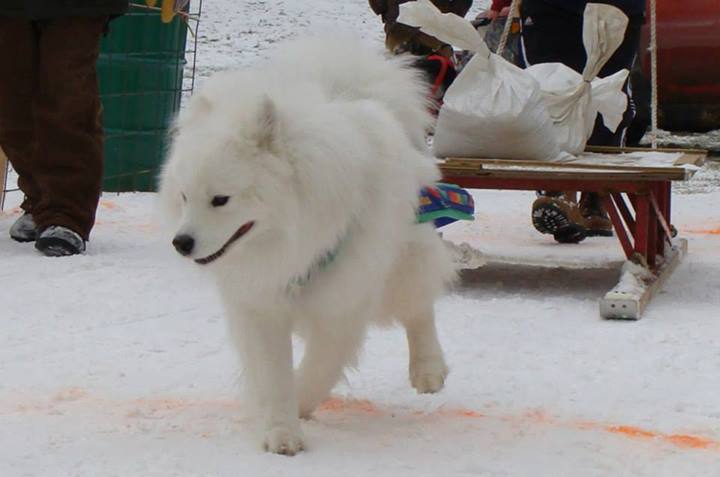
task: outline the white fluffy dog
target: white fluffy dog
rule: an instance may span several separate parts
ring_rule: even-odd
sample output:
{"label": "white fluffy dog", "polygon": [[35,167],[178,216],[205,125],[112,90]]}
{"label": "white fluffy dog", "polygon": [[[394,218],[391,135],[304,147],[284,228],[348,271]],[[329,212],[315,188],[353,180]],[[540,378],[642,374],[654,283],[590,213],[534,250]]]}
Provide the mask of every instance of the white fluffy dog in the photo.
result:
{"label": "white fluffy dog", "polygon": [[[174,245],[178,252],[211,271],[222,294],[232,338],[245,368],[246,385],[260,425],[265,449],[290,456],[304,448],[299,418],[309,416],[342,377],[344,369],[354,363],[369,323],[401,323],[406,329],[410,356],[409,371],[411,384],[421,393],[440,391],[448,371],[436,333],[433,304],[454,272],[448,251],[430,224],[415,224],[419,190],[440,178],[433,159],[426,150],[423,136],[430,121],[426,107],[426,87],[421,78],[400,59],[389,60],[352,39],[334,37],[296,41],[283,45],[279,54],[249,70],[215,75],[190,101],[177,123],[171,150],[161,178],[160,202],[174,226]],[[305,341],[305,354],[297,370],[293,370],[291,337],[294,332]]]}

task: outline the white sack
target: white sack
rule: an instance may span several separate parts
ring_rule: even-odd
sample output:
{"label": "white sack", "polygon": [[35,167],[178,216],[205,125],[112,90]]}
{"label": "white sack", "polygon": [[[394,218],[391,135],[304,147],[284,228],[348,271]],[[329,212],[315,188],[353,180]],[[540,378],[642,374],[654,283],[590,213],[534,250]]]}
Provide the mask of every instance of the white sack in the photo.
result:
{"label": "white sack", "polygon": [[621,43],[628,19],[620,10],[608,5],[590,4],[586,7],[583,40],[589,58],[582,76],[561,63],[536,65],[524,71],[489,51],[482,38],[469,22],[453,14],[443,14],[428,0],[416,0],[402,5],[398,22],[418,27],[424,32],[452,45],[476,53],[446,93],[435,131],[434,152],[439,157],[455,156],[550,160],[581,152],[592,130],[597,112],[601,113],[607,127],[616,130],[626,106],[627,99],[621,90],[627,70],[603,79],[594,79],[598,72]]}

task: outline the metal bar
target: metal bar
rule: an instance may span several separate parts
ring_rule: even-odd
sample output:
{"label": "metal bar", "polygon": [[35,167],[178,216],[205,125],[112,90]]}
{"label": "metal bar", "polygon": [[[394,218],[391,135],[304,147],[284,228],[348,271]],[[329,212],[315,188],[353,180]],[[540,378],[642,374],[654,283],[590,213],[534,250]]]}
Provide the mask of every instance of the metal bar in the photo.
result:
{"label": "metal bar", "polygon": [[[672,185],[669,181],[664,184],[664,189],[665,205],[663,210],[666,221],[670,228],[671,232],[670,238],[674,237],[672,233],[674,229],[672,225],[671,205],[672,201]],[[674,232],[677,233],[677,231]]]}
{"label": "metal bar", "polygon": [[663,257],[665,256],[665,244],[670,242],[670,232],[669,227],[665,227],[667,223],[664,216],[665,210],[664,184],[661,182],[656,185],[651,200],[651,205],[654,209],[657,220],[657,224],[656,233],[658,238],[656,242],[656,255]]}
{"label": "metal bar", "polygon": [[[650,198],[651,204],[658,218],[658,227],[662,238],[666,239],[669,244],[671,244],[672,233],[663,211],[668,209],[666,204],[667,198],[663,197],[665,194],[663,184],[660,184],[658,188],[660,192],[660,197],[655,198],[655,194],[651,194]],[[663,249],[658,251],[660,255],[664,255],[664,246]],[[662,244],[661,240],[657,247],[658,247]]]}
{"label": "metal bar", "polygon": [[633,256],[634,250],[631,241],[625,228],[625,226],[610,196],[603,196],[601,199],[605,208],[609,215],[618,238],[627,258],[629,259]]}
{"label": "metal bar", "polygon": [[659,229],[658,210],[650,205],[655,201],[654,191],[651,191],[647,196],[649,201],[648,212],[648,226],[647,251],[646,260],[649,267],[653,270],[656,268],[658,244],[659,241],[662,246],[662,241],[658,239],[658,227]]}
{"label": "metal bar", "polygon": [[634,234],[635,228],[635,221],[628,207],[628,205],[620,192],[611,194],[616,206],[621,214],[631,234]]}

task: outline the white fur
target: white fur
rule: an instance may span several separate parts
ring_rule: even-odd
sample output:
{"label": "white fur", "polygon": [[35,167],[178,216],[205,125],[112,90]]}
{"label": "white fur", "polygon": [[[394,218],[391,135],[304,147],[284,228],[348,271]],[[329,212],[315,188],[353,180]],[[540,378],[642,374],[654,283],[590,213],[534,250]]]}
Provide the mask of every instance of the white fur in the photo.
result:
{"label": "white fur", "polygon": [[[435,163],[422,144],[428,119],[423,81],[401,61],[390,61],[353,40],[337,37],[296,41],[282,46],[280,54],[250,70],[216,75],[193,97],[177,123],[170,154],[162,174],[160,197],[166,218],[174,224],[173,233],[191,235],[196,243],[190,258],[203,258],[220,249],[242,224],[255,220],[255,226],[215,261],[204,266],[215,277],[225,305],[230,332],[245,368],[246,383],[259,421],[264,446],[272,452],[292,455],[302,449],[303,441],[298,416],[307,417],[328,395],[347,367],[354,363],[369,323],[402,323],[406,328],[410,351],[410,382],[420,393],[440,391],[448,372],[435,330],[433,303],[453,274],[450,256],[432,226],[414,224],[419,189],[440,178]],[[305,354],[297,370],[293,371],[291,337],[294,332],[306,341]],[[328,266],[317,268],[318,259],[337,247],[337,256]],[[231,196],[226,206],[212,208],[211,201],[215,195]]]}

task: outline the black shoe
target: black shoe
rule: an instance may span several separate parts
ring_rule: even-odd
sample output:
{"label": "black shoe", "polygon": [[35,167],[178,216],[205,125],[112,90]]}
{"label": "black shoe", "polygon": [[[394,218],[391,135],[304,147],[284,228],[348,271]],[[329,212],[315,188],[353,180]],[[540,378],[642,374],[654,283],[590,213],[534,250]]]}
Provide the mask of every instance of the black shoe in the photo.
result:
{"label": "black shoe", "polygon": [[582,226],[575,224],[570,224],[570,225],[558,228],[553,235],[554,239],[559,243],[579,243],[589,236],[586,229]]}
{"label": "black shoe", "polygon": [[63,226],[49,226],[42,231],[36,239],[35,248],[41,252],[46,256],[53,257],[67,256],[80,254],[84,252],[86,247],[84,239],[77,233]]}
{"label": "black shoe", "polygon": [[36,240],[37,232],[37,228],[35,223],[31,214],[25,213],[14,222],[9,231],[9,234],[12,239],[19,242],[31,242]]}

